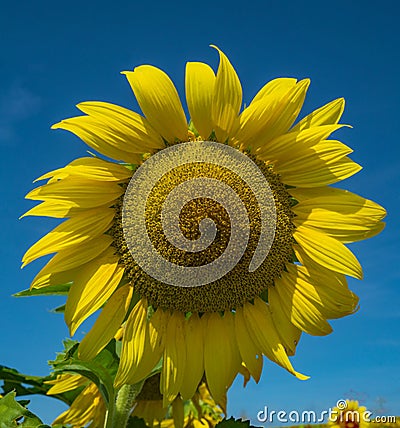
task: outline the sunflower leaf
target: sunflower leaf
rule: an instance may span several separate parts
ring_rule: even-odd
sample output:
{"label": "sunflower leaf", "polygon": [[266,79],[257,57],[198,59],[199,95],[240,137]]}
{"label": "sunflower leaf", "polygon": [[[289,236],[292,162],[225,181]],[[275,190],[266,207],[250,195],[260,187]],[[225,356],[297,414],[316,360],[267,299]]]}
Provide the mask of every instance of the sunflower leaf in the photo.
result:
{"label": "sunflower leaf", "polygon": [[37,394],[41,394],[45,395],[48,389],[44,383],[47,377],[32,376],[23,374],[19,372],[15,369],[4,366],[0,366],[0,378],[3,382],[1,394],[6,394],[11,392],[11,390],[15,392],[17,396]]}
{"label": "sunflower leaf", "polygon": [[65,311],[65,309],[66,305],[64,304],[62,305],[57,307],[50,310],[50,312],[55,313],[64,313]]}
{"label": "sunflower leaf", "polygon": [[12,295],[15,297],[22,297],[42,295],[67,295],[69,290],[71,286],[71,282],[66,284],[62,284],[49,286],[35,289],[36,288],[30,289],[26,289],[15,294]]}
{"label": "sunflower leaf", "polygon": [[113,382],[118,365],[118,358],[116,351],[115,340],[109,343],[106,348],[101,351],[93,360],[87,361],[81,361],[78,357],[78,352],[77,350],[79,343],[69,340],[64,342],[65,348],[63,352],[57,356],[56,360],[50,362],[54,369],[54,374],[73,373],[82,375],[96,384],[107,403],[113,398],[114,393]]}
{"label": "sunflower leaf", "polygon": [[[15,392],[16,396],[41,395],[47,396],[47,392],[51,386],[45,382],[53,379],[54,381],[55,375],[43,376],[44,377],[36,376],[26,375],[19,372],[15,369],[3,366],[0,366],[0,379],[3,383],[0,392],[3,395],[7,394],[11,392]],[[80,390],[75,390],[53,395],[50,397],[58,399],[69,405],[73,402],[77,395],[79,394]],[[29,401],[19,401],[21,405],[26,405]]]}
{"label": "sunflower leaf", "polygon": [[47,425],[44,425],[42,421],[35,415],[19,402],[15,400],[16,394],[15,392],[10,392],[5,396],[0,399],[0,414],[1,428],[9,428],[21,426],[27,428],[51,428]]}

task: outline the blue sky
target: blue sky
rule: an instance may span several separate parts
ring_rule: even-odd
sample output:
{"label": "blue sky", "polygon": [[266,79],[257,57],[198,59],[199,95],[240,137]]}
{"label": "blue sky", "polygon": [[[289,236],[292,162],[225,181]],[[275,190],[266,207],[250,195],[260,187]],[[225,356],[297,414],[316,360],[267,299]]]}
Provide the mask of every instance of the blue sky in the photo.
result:
{"label": "blue sky", "polygon": [[[380,236],[351,246],[365,269],[364,281],[349,280],[350,286],[360,297],[360,310],[353,316],[333,322],[334,333],[324,338],[303,336],[293,362],[298,371],[311,375],[311,380],[301,382],[267,361],[260,385],[250,383],[244,392],[238,380],[230,392],[229,414],[237,416],[245,414],[256,423],[256,413],[266,405],[271,409],[324,410],[341,398],[357,398],[373,410],[381,409],[384,414],[400,414],[399,336],[400,314],[399,263],[398,259],[400,167],[398,133],[400,59],[398,55],[399,38],[398,21],[400,6],[397,1],[307,2],[282,1],[214,2],[206,0],[199,2],[72,1],[60,4],[49,1],[2,3],[0,18],[0,121],[2,226],[0,256],[3,273],[0,306],[2,316],[0,364],[15,367],[26,373],[42,375],[48,373],[46,361],[53,358],[67,332],[62,316],[50,313],[50,309],[62,303],[58,298],[13,299],[10,295],[27,287],[42,263],[37,262],[21,271],[20,260],[25,250],[57,223],[48,219],[17,218],[32,205],[24,196],[32,187],[32,180],[48,170],[55,169],[86,153],[85,145],[68,133],[50,131],[51,124],[77,113],[74,105],[85,100],[109,101],[137,110],[137,105],[125,79],[119,72],[146,63],[156,65],[169,73],[182,96],[184,92],[184,69],[186,61],[205,61],[217,67],[217,53],[208,44],[217,44],[229,57],[241,79],[247,104],[266,81],[278,76],[311,77],[311,85],[303,114],[337,97],[345,97],[347,103],[343,121],[354,126],[340,131],[337,136],[354,149],[353,158],[365,168],[341,186],[381,203],[388,210],[387,227]],[[50,399],[33,399],[31,408],[49,423],[64,407]]]}

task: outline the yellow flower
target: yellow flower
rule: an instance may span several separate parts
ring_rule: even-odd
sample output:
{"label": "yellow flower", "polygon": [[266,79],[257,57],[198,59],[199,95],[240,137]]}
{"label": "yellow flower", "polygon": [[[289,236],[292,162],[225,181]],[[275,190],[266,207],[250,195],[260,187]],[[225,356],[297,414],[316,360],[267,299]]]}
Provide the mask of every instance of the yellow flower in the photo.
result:
{"label": "yellow flower", "polygon": [[333,428],[365,428],[369,426],[370,412],[367,411],[365,406],[359,406],[358,401],[345,399],[347,400],[339,400],[337,407],[332,408],[332,414],[328,423],[328,427]]}
{"label": "yellow flower", "polygon": [[84,426],[95,428],[102,427],[104,424],[106,412],[106,408],[103,397],[95,384],[91,382],[86,378],[80,375],[70,374],[65,374],[57,376],[56,380],[45,382],[53,385],[47,393],[49,395],[53,395],[74,390],[84,385],[84,388],[75,399],[68,410],[64,412],[53,421],[53,425],[62,425],[66,424],[70,425],[74,428],[80,428]]}
{"label": "yellow flower", "polygon": [[[337,99],[316,110],[295,124],[310,82],[291,78],[278,78],[266,84],[242,112],[242,88],[237,74],[226,56],[219,50],[220,61],[217,74],[205,63],[189,62],[186,68],[186,98],[191,120],[189,126],[177,92],[168,76],[156,67],[144,65],[124,73],[145,116],[119,106],[103,102],[84,102],[77,106],[85,115],[64,120],[52,127],[71,131],[107,160],[96,156],[78,159],[39,178],[48,182],[27,194],[28,199],[44,201],[24,214],[67,219],[30,248],[22,259],[25,265],[40,257],[56,253],[33,280],[32,287],[37,288],[72,282],[64,314],[72,336],[86,318],[101,308],[100,316],[79,346],[80,358],[92,359],[124,325],[123,347],[115,387],[141,382],[163,358],[160,386],[165,406],[180,395],[184,401],[192,397],[204,375],[213,397],[220,403],[237,374],[244,367],[256,381],[260,380],[264,355],[301,379],[307,378],[295,371],[288,357],[294,354],[302,331],[315,335],[326,335],[332,331],[327,320],[345,316],[357,310],[358,298],[347,288],[346,275],[362,278],[360,263],[344,244],[373,236],[382,230],[385,210],[373,202],[350,192],[329,186],[355,174],[362,168],[347,156],[352,150],[329,135],[345,125],[338,124],[344,108],[344,99]],[[184,186],[199,182],[215,184],[201,187],[199,195]],[[204,270],[223,259],[228,271]],[[168,222],[178,206],[177,199],[183,203],[176,216],[176,228]],[[174,190],[186,188],[181,199],[175,197]],[[247,244],[240,254],[235,239]],[[233,206],[223,203],[232,196]],[[172,228],[168,236],[164,224]],[[109,158],[125,163],[111,162]]]}

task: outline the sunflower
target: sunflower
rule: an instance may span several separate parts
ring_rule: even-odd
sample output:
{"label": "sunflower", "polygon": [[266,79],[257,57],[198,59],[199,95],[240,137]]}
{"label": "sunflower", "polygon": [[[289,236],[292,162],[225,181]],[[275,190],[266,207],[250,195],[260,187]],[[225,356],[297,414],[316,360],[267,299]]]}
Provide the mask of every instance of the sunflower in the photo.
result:
{"label": "sunflower", "polygon": [[329,420],[327,424],[329,428],[365,428],[369,426],[371,412],[368,412],[365,406],[360,406],[358,401],[354,400],[347,400],[339,400],[336,407],[332,408],[332,413]]}
{"label": "sunflower", "polygon": [[[102,156],[83,157],[40,177],[48,182],[28,193],[27,199],[44,201],[24,214],[67,219],[33,245],[22,258],[25,265],[40,257],[56,253],[33,280],[32,288],[71,283],[65,310],[65,319],[71,334],[94,312],[101,310],[96,321],[79,346],[80,359],[90,360],[111,340],[122,325],[124,329],[121,359],[114,386],[139,383],[162,360],[160,388],[165,404],[173,402],[179,395],[184,401],[191,398],[204,377],[215,400],[220,403],[238,372],[245,369],[258,382],[261,375],[264,355],[300,379],[308,378],[295,371],[288,357],[293,355],[302,332],[324,336],[333,330],[327,320],[351,314],[357,309],[358,299],[348,288],[346,276],[362,278],[362,267],[345,244],[373,236],[382,230],[385,210],[375,203],[345,190],[330,186],[358,172],[362,168],[348,157],[353,150],[329,135],[345,125],[338,124],[344,108],[344,99],[337,99],[321,107],[294,124],[301,110],[309,84],[309,79],[279,78],[268,82],[242,111],[242,88],[237,74],[226,56],[218,49],[220,60],[216,74],[206,63],[194,62],[187,63],[185,83],[187,104],[191,119],[188,123],[176,89],[167,75],[155,66],[143,65],[124,73],[144,115],[104,102],[82,102],[77,107],[85,114],[58,122],[53,128],[71,131]],[[225,271],[215,274],[215,269],[201,270],[223,258]],[[204,183],[198,194],[186,184]],[[246,242],[242,253],[230,242]],[[185,194],[181,199],[174,197],[177,187]],[[175,214],[175,230],[169,222],[172,210]],[[171,228],[169,235],[165,229],[165,221]],[[192,251],[191,243],[201,245]],[[232,197],[232,206],[224,202]]]}

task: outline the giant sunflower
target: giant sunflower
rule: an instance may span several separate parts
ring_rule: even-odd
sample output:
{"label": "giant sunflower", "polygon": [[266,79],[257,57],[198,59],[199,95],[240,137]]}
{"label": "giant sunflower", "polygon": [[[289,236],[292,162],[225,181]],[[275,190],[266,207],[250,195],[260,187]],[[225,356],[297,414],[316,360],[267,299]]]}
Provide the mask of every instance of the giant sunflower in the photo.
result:
{"label": "giant sunflower", "polygon": [[[32,246],[22,259],[25,265],[40,257],[56,253],[33,280],[32,287],[37,288],[71,282],[64,317],[72,335],[86,318],[101,309],[99,317],[78,348],[82,359],[91,359],[106,345],[123,323],[125,330],[116,387],[141,382],[163,358],[160,388],[166,403],[171,402],[180,394],[184,400],[191,398],[204,376],[214,398],[220,402],[238,372],[245,368],[257,382],[260,378],[264,355],[301,379],[306,378],[294,370],[288,356],[293,355],[302,331],[315,335],[326,335],[332,331],[327,320],[345,316],[356,311],[358,299],[347,287],[346,276],[362,278],[361,265],[345,244],[370,237],[382,230],[385,211],[376,203],[347,191],[329,186],[358,172],[362,168],[347,156],[353,151],[329,135],[345,125],[338,124],[344,108],[344,99],[337,99],[314,111],[295,124],[310,84],[309,79],[279,78],[268,82],[242,111],[242,88],[237,74],[226,56],[219,50],[220,61],[217,74],[205,63],[189,62],[186,68],[186,100],[191,119],[189,125],[175,87],[167,75],[156,67],[144,65],[124,73],[144,115],[104,102],[84,102],[76,106],[85,114],[58,122],[53,128],[71,131],[102,156],[84,157],[38,178],[49,181],[27,194],[28,199],[44,201],[24,214],[67,219]],[[199,225],[210,217],[218,229],[210,246],[196,253],[172,246],[163,231],[161,207],[174,187],[191,180],[204,177],[223,182],[237,194],[248,216],[248,245],[239,261],[229,272],[212,282],[195,286],[188,283],[183,287],[156,279],[136,261],[127,245],[123,214],[124,198],[138,168],[169,147],[185,148],[181,152],[195,159],[203,140],[209,142],[214,160],[184,163],[163,174],[151,189],[145,207],[145,230],[158,254],[173,264],[182,267],[203,266],[220,257],[228,247],[233,228],[227,210],[212,198],[197,197],[185,204],[179,214],[179,227],[187,239],[195,241],[200,236]],[[226,155],[226,147],[255,164],[272,193],[276,225],[270,249],[256,269],[250,271],[249,265],[261,238],[262,213],[250,182],[241,178],[240,165],[234,171],[217,163]],[[169,162],[166,154],[148,175],[156,174]],[[139,246],[143,237],[135,235]]]}

